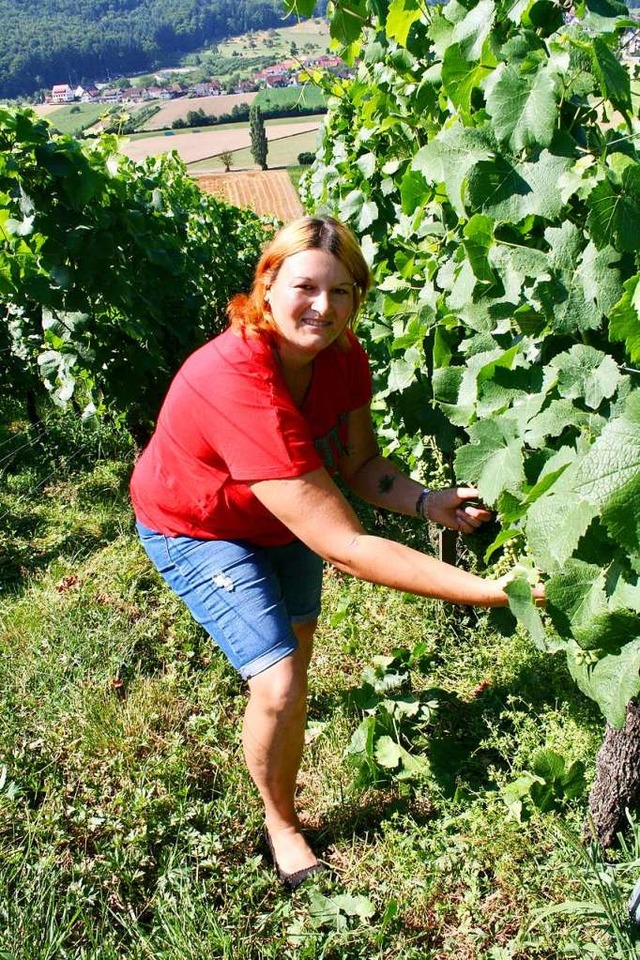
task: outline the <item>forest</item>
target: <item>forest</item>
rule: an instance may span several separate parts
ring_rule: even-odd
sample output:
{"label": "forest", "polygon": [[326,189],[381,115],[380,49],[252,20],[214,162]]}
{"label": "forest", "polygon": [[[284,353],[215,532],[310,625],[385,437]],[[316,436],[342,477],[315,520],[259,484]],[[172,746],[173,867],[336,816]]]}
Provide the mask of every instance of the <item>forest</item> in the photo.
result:
{"label": "forest", "polygon": [[0,37],[0,98],[15,98],[31,95],[56,83],[87,84],[123,74],[141,72],[176,63],[180,56],[230,35],[281,25],[284,13],[278,0],[114,0],[44,0],[35,7],[26,0],[0,0],[0,21],[4,25]]}

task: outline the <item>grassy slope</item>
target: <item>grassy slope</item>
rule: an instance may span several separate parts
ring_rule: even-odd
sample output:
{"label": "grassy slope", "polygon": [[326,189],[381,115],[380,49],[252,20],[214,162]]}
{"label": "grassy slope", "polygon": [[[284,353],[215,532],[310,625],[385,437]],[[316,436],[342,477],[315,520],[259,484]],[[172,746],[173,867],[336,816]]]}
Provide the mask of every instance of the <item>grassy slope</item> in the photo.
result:
{"label": "grassy slope", "polygon": [[67,134],[75,134],[91,126],[104,116],[112,111],[114,105],[98,103],[78,103],[64,105],[47,114],[47,118],[60,133]]}
{"label": "grassy slope", "polygon": [[[406,960],[550,960],[567,956],[626,957],[594,920],[551,915],[529,929],[538,909],[580,896],[581,858],[561,831],[578,831],[586,798],[553,813],[533,812],[522,824],[510,818],[498,789],[529,767],[538,747],[553,746],[569,760],[586,759],[590,777],[601,727],[595,712],[570,683],[562,662],[542,656],[520,635],[502,637],[477,615],[349,580],[332,570],[326,573],[326,597],[311,682],[309,745],[301,777],[300,804],[322,853],[340,873],[340,882],[312,885],[289,898],[276,886],[260,845],[261,809],[241,762],[239,725],[245,697],[241,683],[150,568],[133,533],[126,491],[132,453],[126,443],[67,424],[44,450],[16,419],[1,437],[5,454],[0,503],[3,518],[0,614],[0,754],[8,772],[0,793],[0,922],[3,948],[13,960],[40,960],[54,956],[99,960],[148,958],[399,958]],[[393,780],[356,788],[356,772],[342,754],[361,717],[352,702],[364,668],[398,645],[415,654],[423,669],[413,671],[415,690],[445,689],[420,753],[430,758],[431,773],[415,786]],[[424,543],[424,529],[369,516],[369,525],[382,524],[385,534]],[[625,860],[639,866],[637,847]],[[621,881],[625,891],[634,879],[631,871]],[[613,901],[621,917],[622,898]],[[345,893],[356,899],[330,900]]]}
{"label": "grassy slope", "polygon": [[326,20],[314,19],[268,31],[254,31],[249,34],[232,38],[217,45],[218,52],[224,56],[244,55],[257,56],[276,56],[283,59],[291,58],[291,43],[295,44],[298,50],[297,56],[301,58],[326,53],[330,44],[329,29]]}

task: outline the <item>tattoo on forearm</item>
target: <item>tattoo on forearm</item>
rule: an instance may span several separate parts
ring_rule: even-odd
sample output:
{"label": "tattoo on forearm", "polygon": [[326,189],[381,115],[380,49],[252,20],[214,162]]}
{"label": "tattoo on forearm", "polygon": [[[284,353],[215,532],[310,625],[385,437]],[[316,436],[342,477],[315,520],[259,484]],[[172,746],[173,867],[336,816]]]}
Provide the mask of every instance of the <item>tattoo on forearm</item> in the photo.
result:
{"label": "tattoo on forearm", "polygon": [[394,486],[396,478],[395,476],[386,474],[379,478],[378,485],[379,492],[383,494],[390,493]]}

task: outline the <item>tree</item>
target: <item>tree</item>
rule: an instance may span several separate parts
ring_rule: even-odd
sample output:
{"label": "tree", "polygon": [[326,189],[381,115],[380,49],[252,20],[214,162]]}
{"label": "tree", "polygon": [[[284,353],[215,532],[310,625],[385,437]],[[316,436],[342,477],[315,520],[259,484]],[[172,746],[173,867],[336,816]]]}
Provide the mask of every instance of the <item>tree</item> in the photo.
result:
{"label": "tree", "polygon": [[229,172],[230,171],[234,161],[234,155],[232,151],[224,151],[219,154],[219,160],[223,163],[225,172]]}
{"label": "tree", "polygon": [[[307,182],[307,204],[332,210],[355,229],[373,266],[377,293],[370,307],[370,352],[388,411],[385,427],[409,457],[418,458],[426,437],[435,437],[452,464],[455,480],[476,484],[501,521],[501,530],[484,555],[489,562],[507,548],[521,560],[523,576],[509,588],[511,608],[543,650],[565,653],[570,672],[581,690],[597,702],[614,736],[605,738],[591,811],[617,809],[616,826],[624,822],[624,805],[639,798],[640,763],[635,762],[636,700],[640,692],[640,528],[636,519],[640,514],[640,262],[640,158],[634,141],[629,73],[617,57],[620,38],[633,23],[618,0],[582,0],[571,19],[565,16],[566,4],[549,0],[456,0],[432,6],[401,0],[383,6],[375,0],[337,0],[330,31],[357,69],[352,81],[331,80],[332,98],[317,161]],[[547,577],[547,617],[544,623],[532,605],[526,574],[535,567]],[[303,16],[312,13],[310,0],[299,0],[295,10]],[[606,776],[612,749],[620,778]]]}
{"label": "tree", "polygon": [[251,153],[254,160],[263,170],[267,170],[267,163],[268,143],[266,135],[264,120],[260,108],[255,103],[251,105],[249,113],[251,145]]}

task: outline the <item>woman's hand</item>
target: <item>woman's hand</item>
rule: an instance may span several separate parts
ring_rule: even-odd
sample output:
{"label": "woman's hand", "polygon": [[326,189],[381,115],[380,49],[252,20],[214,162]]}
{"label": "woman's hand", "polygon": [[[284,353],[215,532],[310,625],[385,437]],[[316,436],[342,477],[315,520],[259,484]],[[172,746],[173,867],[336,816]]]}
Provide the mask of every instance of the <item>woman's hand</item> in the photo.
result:
{"label": "woman's hand", "polygon": [[431,520],[443,526],[460,532],[464,534],[471,534],[485,522],[492,518],[492,513],[482,505],[478,505],[478,490],[470,487],[455,487],[441,490],[434,490],[429,493],[426,505],[426,516]]}

